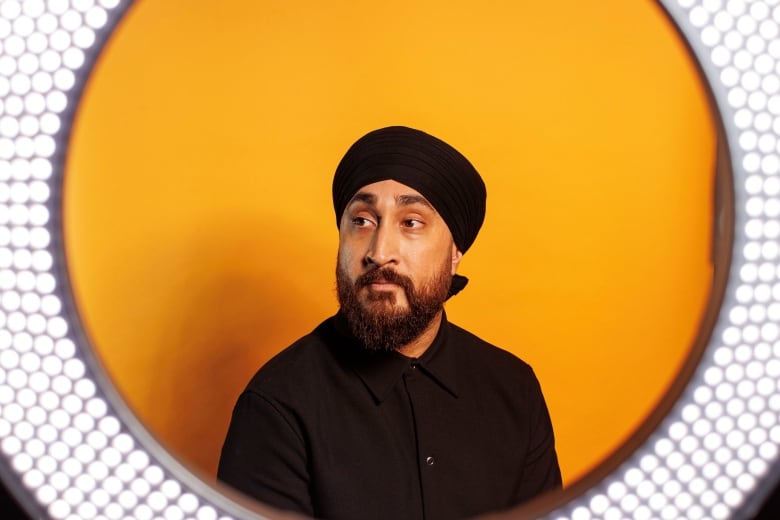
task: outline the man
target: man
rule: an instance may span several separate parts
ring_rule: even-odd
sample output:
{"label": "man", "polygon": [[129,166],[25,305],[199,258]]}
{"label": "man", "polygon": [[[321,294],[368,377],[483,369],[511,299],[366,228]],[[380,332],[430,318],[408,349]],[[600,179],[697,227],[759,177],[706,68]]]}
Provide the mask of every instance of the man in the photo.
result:
{"label": "man", "polygon": [[448,322],[442,304],[465,286],[467,279],[455,273],[463,255],[473,243],[484,219],[486,195],[484,182],[468,160],[448,144],[423,132],[403,127],[388,127],[365,134],[348,151],[337,168],[333,182],[333,200],[339,232],[337,282],[340,311],[263,366],[238,399],[220,459],[218,478],[252,497],[278,508],[326,519],[454,519],[504,509],[562,485],[550,419],[537,379],[528,364]]}

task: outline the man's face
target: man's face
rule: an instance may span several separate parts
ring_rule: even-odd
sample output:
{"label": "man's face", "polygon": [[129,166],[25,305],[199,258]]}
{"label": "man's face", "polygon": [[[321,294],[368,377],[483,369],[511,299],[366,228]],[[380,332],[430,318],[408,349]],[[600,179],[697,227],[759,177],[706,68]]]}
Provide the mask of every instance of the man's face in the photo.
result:
{"label": "man's face", "polygon": [[337,282],[339,301],[355,335],[371,349],[392,350],[407,344],[418,336],[440,311],[462,256],[455,245],[447,225],[433,207],[419,192],[395,181],[387,180],[367,185],[358,191],[347,206],[341,218],[337,274]]}

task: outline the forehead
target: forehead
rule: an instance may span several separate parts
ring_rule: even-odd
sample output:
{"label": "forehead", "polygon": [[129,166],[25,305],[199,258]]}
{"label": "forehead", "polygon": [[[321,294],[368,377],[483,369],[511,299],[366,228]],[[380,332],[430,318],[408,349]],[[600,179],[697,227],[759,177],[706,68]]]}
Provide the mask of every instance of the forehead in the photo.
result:
{"label": "forehead", "polygon": [[423,195],[413,188],[394,180],[384,180],[365,185],[361,188],[351,197],[349,205],[358,202],[363,202],[371,204],[393,201],[398,205],[409,205],[417,203],[427,206],[434,211],[436,210],[433,206]]}

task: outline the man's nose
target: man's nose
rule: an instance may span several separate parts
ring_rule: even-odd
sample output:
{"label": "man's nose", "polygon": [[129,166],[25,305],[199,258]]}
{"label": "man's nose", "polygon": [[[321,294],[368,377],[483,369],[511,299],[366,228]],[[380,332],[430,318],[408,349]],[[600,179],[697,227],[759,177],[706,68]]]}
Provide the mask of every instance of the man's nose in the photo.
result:
{"label": "man's nose", "polygon": [[367,264],[373,264],[379,267],[398,262],[399,250],[400,242],[398,234],[389,226],[380,222],[373,235],[365,259]]}

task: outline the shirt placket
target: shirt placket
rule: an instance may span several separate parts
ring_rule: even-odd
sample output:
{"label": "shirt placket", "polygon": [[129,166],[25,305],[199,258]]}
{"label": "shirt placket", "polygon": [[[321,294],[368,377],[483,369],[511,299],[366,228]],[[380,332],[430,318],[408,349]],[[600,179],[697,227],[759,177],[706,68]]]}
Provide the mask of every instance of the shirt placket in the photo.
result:
{"label": "shirt placket", "polygon": [[409,367],[404,374],[404,385],[410,405],[414,424],[417,464],[423,508],[423,517],[430,520],[438,518],[433,509],[437,475],[440,470],[440,462],[437,458],[436,448],[433,444],[431,432],[435,425],[431,424],[431,414],[426,393],[431,391],[430,380],[422,371],[417,362],[411,362]]}

